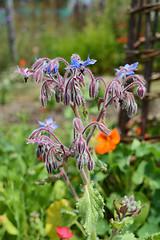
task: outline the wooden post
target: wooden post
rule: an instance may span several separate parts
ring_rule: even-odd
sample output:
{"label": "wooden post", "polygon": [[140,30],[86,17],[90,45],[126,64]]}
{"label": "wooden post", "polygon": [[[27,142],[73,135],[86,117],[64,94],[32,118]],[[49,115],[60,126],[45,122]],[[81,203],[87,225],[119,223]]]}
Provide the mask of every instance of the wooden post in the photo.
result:
{"label": "wooden post", "polygon": [[[132,13],[130,19],[129,23],[128,36],[128,44],[127,49],[131,50],[133,49],[133,45],[135,40],[135,31],[136,17],[134,13]],[[127,134],[128,130],[126,128],[126,123],[128,122],[129,118],[127,114],[126,110],[121,109],[119,114],[118,125],[119,128],[121,132],[121,136],[125,136]],[[134,57],[129,55],[130,56],[127,56],[126,61],[129,65],[130,64],[134,62],[133,58]],[[133,8],[137,6],[138,1],[136,0],[132,0],[131,7]]]}
{"label": "wooden post", "polygon": [[13,17],[14,19],[14,13],[13,0],[5,0],[6,16],[8,28],[8,35],[10,47],[10,52],[12,61],[15,62],[16,58],[16,54],[15,39],[14,22]]}

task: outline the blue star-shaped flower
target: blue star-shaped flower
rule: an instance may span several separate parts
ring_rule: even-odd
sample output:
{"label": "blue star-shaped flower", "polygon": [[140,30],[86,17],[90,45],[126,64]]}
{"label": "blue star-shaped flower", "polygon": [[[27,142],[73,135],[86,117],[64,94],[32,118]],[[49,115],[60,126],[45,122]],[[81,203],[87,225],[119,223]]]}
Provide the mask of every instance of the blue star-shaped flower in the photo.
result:
{"label": "blue star-shaped flower", "polygon": [[54,122],[53,121],[53,117],[48,118],[50,119],[45,120],[45,122],[38,121],[39,124],[41,125],[40,128],[45,128],[49,130],[50,131],[57,129],[59,126],[53,123],[56,123]]}
{"label": "blue star-shaped flower", "polygon": [[[131,65],[127,64],[123,67],[120,67],[120,69],[113,69],[117,71],[116,75],[118,75],[118,79],[120,79],[125,76],[128,76],[136,73],[132,70],[137,70],[138,62],[132,64]],[[121,72],[120,74],[118,73]]]}
{"label": "blue star-shaped flower", "polygon": [[66,67],[65,69],[68,69],[66,70],[76,68],[84,69],[85,67],[85,66],[94,64],[97,60],[91,59],[89,57],[90,56],[89,54],[87,59],[85,62],[81,61],[79,61],[71,57],[71,66]]}

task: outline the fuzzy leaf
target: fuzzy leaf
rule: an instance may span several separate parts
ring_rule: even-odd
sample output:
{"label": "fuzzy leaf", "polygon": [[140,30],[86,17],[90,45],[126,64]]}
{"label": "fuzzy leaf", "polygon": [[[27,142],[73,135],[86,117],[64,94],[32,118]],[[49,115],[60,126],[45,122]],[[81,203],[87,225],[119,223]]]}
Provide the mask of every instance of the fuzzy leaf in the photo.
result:
{"label": "fuzzy leaf", "polygon": [[133,233],[126,232],[125,234],[117,236],[115,239],[116,240],[136,240],[137,239]]}
{"label": "fuzzy leaf", "polygon": [[126,227],[133,224],[133,219],[129,217],[124,218],[122,221],[118,222],[120,221],[116,221],[112,218],[110,221],[112,230],[113,229],[118,229],[120,231],[125,227]]}
{"label": "fuzzy leaf", "polygon": [[91,184],[89,186],[85,186],[84,194],[82,198],[77,202],[77,208],[82,218],[82,223],[88,234],[90,235],[94,229],[97,221],[102,218],[103,218],[104,206],[104,202],[102,197],[99,193],[94,187],[93,189],[93,183],[89,183]]}
{"label": "fuzzy leaf", "polygon": [[160,238],[160,232],[155,234],[154,234],[150,236],[146,237],[140,240],[159,240]]}
{"label": "fuzzy leaf", "polygon": [[67,209],[61,209],[61,214],[62,218],[63,226],[69,227],[74,224],[77,219],[77,216],[75,211],[65,210]]}

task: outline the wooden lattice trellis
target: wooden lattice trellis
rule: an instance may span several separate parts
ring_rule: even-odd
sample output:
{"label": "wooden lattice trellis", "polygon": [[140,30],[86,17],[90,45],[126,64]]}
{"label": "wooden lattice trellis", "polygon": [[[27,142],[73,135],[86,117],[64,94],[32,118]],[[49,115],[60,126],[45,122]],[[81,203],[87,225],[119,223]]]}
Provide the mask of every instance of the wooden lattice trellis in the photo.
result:
{"label": "wooden lattice trellis", "polygon": [[[160,0],[131,0],[131,8],[128,10],[130,15],[129,23],[128,42],[126,49],[126,62],[130,64],[134,62],[138,61],[144,65],[143,73],[144,77],[147,83],[147,93],[145,98],[142,104],[141,123],[142,137],[145,134],[148,115],[149,100],[155,98],[160,97],[160,93],[152,94],[150,92],[151,82],[160,79],[160,73],[152,75],[153,69],[153,64],[156,56],[160,55],[160,33],[158,33],[158,27],[159,21],[158,23],[160,12]],[[128,117],[125,111],[121,109],[119,116],[119,127],[121,131],[122,136],[125,136],[127,132],[127,127]]]}

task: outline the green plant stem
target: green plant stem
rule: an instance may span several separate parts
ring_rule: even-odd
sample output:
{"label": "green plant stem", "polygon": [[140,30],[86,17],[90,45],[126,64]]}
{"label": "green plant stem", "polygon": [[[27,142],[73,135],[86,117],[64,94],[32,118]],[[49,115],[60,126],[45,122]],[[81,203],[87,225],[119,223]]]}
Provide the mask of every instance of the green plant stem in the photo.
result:
{"label": "green plant stem", "polygon": [[84,236],[88,236],[87,235],[83,228],[81,224],[76,220],[75,223],[80,230]]}
{"label": "green plant stem", "polygon": [[109,239],[109,240],[113,240],[118,233],[119,231],[119,229],[113,229],[112,233]]}
{"label": "green plant stem", "polygon": [[[82,178],[84,182],[84,186],[86,186],[86,184],[89,188],[90,178],[90,173],[88,169],[87,164],[84,164],[84,169],[80,170],[80,173]],[[75,117],[79,118],[80,120],[80,117],[76,104],[72,105],[74,104],[71,105],[70,103],[70,105],[74,113]],[[91,240],[97,240],[97,237],[95,229],[94,229],[92,233],[91,234]],[[95,129],[93,126],[94,129],[91,130],[90,135],[91,136],[87,137],[87,141],[86,142],[88,143],[91,137],[92,136]],[[100,119],[104,112],[104,110],[101,110],[101,111],[97,119]]]}
{"label": "green plant stem", "polygon": [[95,228],[91,234],[91,238],[89,239],[93,240],[97,240],[97,235],[95,230]]}
{"label": "green plant stem", "polygon": [[88,182],[90,182],[90,173],[88,169],[87,164],[84,164],[84,171],[86,175]]}
{"label": "green plant stem", "polygon": [[82,170],[80,170],[81,177],[84,183],[84,185],[87,185],[89,182],[85,172],[83,168]]}
{"label": "green plant stem", "polygon": [[71,181],[70,183],[69,179],[66,174],[63,168],[60,168],[60,170],[66,182],[66,183],[71,191],[74,197],[78,202],[79,198],[74,189],[72,186]]}

